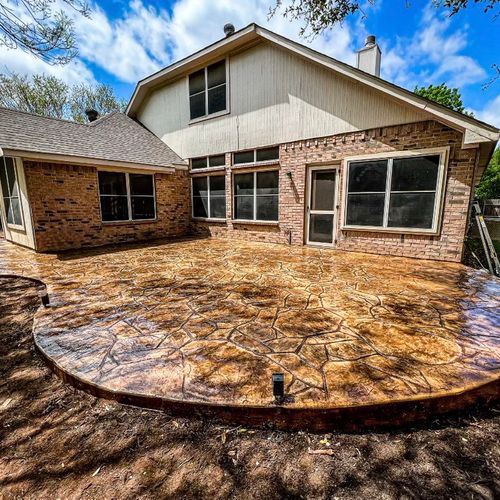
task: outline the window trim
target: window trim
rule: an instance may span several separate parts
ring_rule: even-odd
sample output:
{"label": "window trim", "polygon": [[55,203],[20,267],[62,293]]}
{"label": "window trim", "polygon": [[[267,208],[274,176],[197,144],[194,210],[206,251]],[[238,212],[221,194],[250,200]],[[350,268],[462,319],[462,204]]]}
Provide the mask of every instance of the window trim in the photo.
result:
{"label": "window trim", "polygon": [[[232,194],[231,198],[232,204],[231,217],[231,222],[238,224],[259,224],[276,225],[280,223],[280,176],[279,174],[280,170],[275,168],[268,168],[266,169],[259,169],[242,172],[236,172],[232,174],[231,180]],[[257,210],[257,205],[256,200],[257,196],[256,192],[257,180],[257,174],[263,172],[276,172],[278,176],[278,192],[276,196],[278,197],[278,219],[274,220],[264,220],[256,218]],[[235,175],[240,175],[249,174],[253,174],[253,213],[254,219],[238,219],[234,217],[236,204],[235,201],[236,196],[234,186],[234,179]]]}
{"label": "window trim", "polygon": [[[102,224],[124,224],[140,222],[142,223],[147,222],[156,222],[157,220],[156,182],[156,178],[154,173],[146,173],[142,171],[138,172],[132,171],[131,172],[120,170],[99,168],[97,171],[97,185],[99,202],[100,216]],[[132,197],[130,187],[130,182],[129,175],[131,174],[151,175],[153,182],[153,196],[152,196],[154,203],[154,218],[140,219],[132,219]],[[114,220],[107,221],[103,220],[101,200],[101,196],[105,197],[108,196],[127,196],[127,201],[128,219]],[[113,195],[101,194],[99,183],[99,172],[112,172],[122,174],[124,174],[126,179],[126,185],[127,195]],[[137,195],[140,196],[146,196],[151,197],[150,195]]]}
{"label": "window trim", "polygon": [[[24,216],[20,182],[19,181],[19,174],[18,169],[19,165],[18,158],[9,156],[0,156],[1,163],[1,167],[5,169],[5,174],[7,179],[7,171],[5,161],[5,157],[11,158],[13,161],[15,180],[16,184],[17,182],[19,207],[22,224],[8,223],[8,214],[6,210],[5,202],[5,198],[2,191],[0,195],[2,199],[2,212],[4,213],[6,226],[11,229],[18,230],[25,230],[25,221]],[[7,190],[9,191],[9,195],[7,198],[12,199],[11,193],[7,184]]]}
{"label": "window trim", "polygon": [[[200,175],[196,175],[191,177],[191,214],[192,219],[197,221],[218,222],[227,222],[227,193],[226,178],[225,174],[221,174],[220,172],[215,172],[211,176],[210,174]],[[225,182],[224,186],[225,190],[226,214],[225,218],[210,217],[210,183],[208,179],[210,177],[215,177],[217,176],[224,177]],[[207,187],[208,209],[208,217],[202,217],[194,215],[194,201],[193,178],[207,178]],[[194,170],[197,172],[199,170]]]}
{"label": "window trim", "polygon": [[[188,123],[189,125],[210,119],[219,117],[230,113],[230,91],[229,78],[230,74],[229,67],[229,57],[225,57],[214,61],[209,64],[207,64],[203,67],[190,72],[186,77],[186,81],[188,104]],[[225,83],[226,87],[226,105],[225,109],[214,113],[208,114],[208,104],[207,71],[208,67],[223,60],[225,61],[226,81]],[[191,96],[189,90],[189,79],[191,75],[201,70],[203,68],[205,75],[205,110],[207,113],[199,117],[191,119],[191,115],[190,100]]]}
{"label": "window trim", "polygon": [[[341,217],[342,224],[340,229],[348,231],[360,231],[407,234],[439,235],[442,221],[445,189],[447,177],[447,168],[448,164],[450,147],[446,147],[378,153],[348,157],[343,159],[342,169],[343,175],[342,186],[343,192],[341,208],[342,212]],[[387,227],[391,189],[392,159],[424,156],[437,155],[440,156],[438,176],[436,185],[432,227],[428,229],[418,228],[392,227]],[[381,159],[388,159],[388,165],[384,204],[384,217],[383,222],[384,226],[368,226],[350,225],[346,224],[348,191],[349,163],[364,160],[379,160]]]}
{"label": "window trim", "polygon": [[[246,149],[235,151],[231,153],[231,168],[238,168],[251,166],[268,165],[275,165],[280,163],[280,144],[276,145],[272,145],[255,148]],[[257,151],[260,150],[270,149],[273,148],[278,148],[278,158],[269,160],[265,160],[257,161]],[[235,154],[249,152],[251,151],[253,152],[253,161],[249,162],[237,163],[234,162],[234,158]]]}

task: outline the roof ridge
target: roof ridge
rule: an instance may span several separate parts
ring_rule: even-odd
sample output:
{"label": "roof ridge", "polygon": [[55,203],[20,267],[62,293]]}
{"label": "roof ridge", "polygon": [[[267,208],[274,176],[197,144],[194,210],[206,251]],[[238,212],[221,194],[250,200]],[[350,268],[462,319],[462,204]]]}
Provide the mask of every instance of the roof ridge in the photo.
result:
{"label": "roof ridge", "polygon": [[114,110],[104,115],[100,116],[95,120],[85,125],[91,126],[89,127],[94,127],[101,124],[105,121],[112,116],[117,114],[121,114],[126,115],[118,110]]}

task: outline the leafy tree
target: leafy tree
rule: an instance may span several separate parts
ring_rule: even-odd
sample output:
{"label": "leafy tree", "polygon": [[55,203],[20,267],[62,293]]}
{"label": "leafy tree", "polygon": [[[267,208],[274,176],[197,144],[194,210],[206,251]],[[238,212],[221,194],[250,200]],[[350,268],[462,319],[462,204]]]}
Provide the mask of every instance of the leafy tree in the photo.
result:
{"label": "leafy tree", "polygon": [[454,110],[460,112],[469,116],[473,116],[473,113],[465,111],[462,99],[461,94],[458,88],[450,88],[444,83],[437,85],[430,84],[428,87],[415,87],[414,92],[415,93],[421,96],[434,101]]}
{"label": "leafy tree", "polygon": [[500,199],[500,149],[496,149],[484,174],[476,190],[475,194],[478,199]]}
{"label": "leafy tree", "polygon": [[[50,64],[65,64],[77,55],[73,24],[71,19],[63,9],[58,10],[54,9],[55,0],[1,0],[0,5],[0,44],[15,49],[19,48],[36,56]],[[63,4],[84,16],[89,16],[89,8],[84,0],[60,0]]]}
{"label": "leafy tree", "polygon": [[68,119],[83,123],[87,120],[85,113],[85,109],[94,109],[101,115],[116,111],[124,111],[126,107],[126,100],[116,98],[111,87],[101,84],[95,86],[83,84],[69,86],[55,76],[35,75],[31,78],[17,74],[5,75],[0,75],[0,106],[33,113],[44,116]]}
{"label": "leafy tree", "polygon": [[[357,0],[275,0],[274,6],[271,8],[269,13],[272,18],[284,5],[283,15],[291,19],[300,19],[306,24],[301,30],[302,37],[308,30],[313,36],[320,34],[325,30],[343,22],[348,16],[359,12],[365,16],[364,5],[370,6],[375,4],[377,0],[367,0],[366,4]],[[451,16],[468,7],[469,3],[482,4],[485,12],[494,8],[500,1],[500,0],[432,0],[436,7],[441,7],[447,9]]]}

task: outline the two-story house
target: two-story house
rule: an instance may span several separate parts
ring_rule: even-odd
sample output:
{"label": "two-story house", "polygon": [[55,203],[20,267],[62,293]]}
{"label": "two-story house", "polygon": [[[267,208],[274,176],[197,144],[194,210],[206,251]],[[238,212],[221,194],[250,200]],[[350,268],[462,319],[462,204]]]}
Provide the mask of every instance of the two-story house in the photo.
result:
{"label": "two-story house", "polygon": [[126,241],[197,234],[297,245],[318,245],[348,250],[455,261],[461,260],[473,189],[481,177],[500,136],[496,128],[418,96],[379,77],[381,52],[373,36],[359,52],[357,69],[253,24],[235,32],[229,26],[223,39],[139,82],[124,115],[116,113],[82,125],[0,109],[0,180],[3,189],[2,220],[6,238],[43,252]]}

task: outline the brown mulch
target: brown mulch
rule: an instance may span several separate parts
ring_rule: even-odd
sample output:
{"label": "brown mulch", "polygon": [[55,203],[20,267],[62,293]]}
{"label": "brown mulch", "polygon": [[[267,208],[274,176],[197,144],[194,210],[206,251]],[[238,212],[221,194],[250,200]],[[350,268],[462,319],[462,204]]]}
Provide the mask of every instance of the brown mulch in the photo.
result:
{"label": "brown mulch", "polygon": [[33,316],[39,301],[35,283],[21,279],[0,278],[0,498],[176,498],[246,498],[250,499],[299,498],[379,499],[390,498],[500,498],[500,408],[473,412],[410,429],[376,433],[315,435],[228,427],[198,419],[180,419],[161,413],[127,407],[93,397],[64,384],[50,372],[34,349],[31,334]]}

